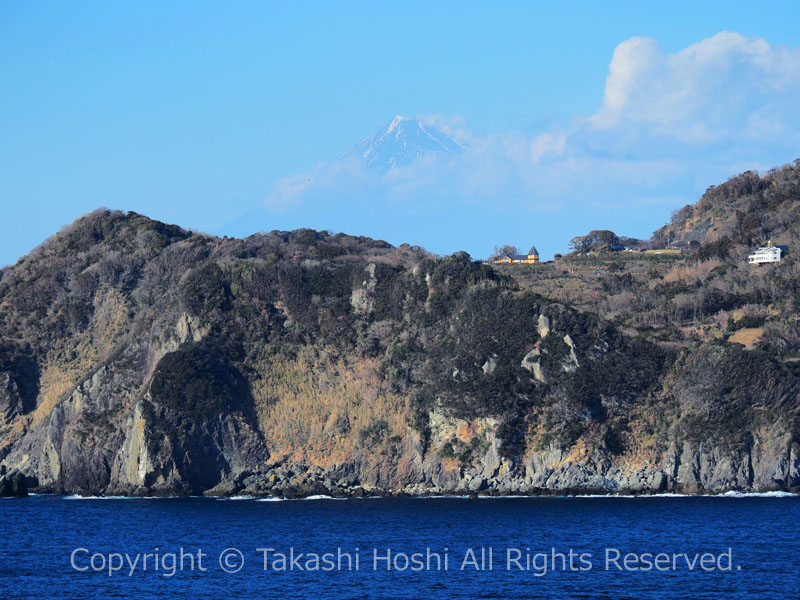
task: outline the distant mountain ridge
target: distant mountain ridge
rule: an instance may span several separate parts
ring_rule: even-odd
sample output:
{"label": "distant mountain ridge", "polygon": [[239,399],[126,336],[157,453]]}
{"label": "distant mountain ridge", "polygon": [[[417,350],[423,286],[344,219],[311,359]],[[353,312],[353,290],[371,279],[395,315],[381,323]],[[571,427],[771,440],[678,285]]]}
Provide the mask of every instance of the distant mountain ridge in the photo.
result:
{"label": "distant mountain ridge", "polygon": [[454,154],[462,151],[462,145],[442,131],[434,126],[415,119],[399,115],[363,139],[337,158],[337,160],[363,160],[367,168],[386,172],[396,167],[409,165],[418,158],[435,153]]}

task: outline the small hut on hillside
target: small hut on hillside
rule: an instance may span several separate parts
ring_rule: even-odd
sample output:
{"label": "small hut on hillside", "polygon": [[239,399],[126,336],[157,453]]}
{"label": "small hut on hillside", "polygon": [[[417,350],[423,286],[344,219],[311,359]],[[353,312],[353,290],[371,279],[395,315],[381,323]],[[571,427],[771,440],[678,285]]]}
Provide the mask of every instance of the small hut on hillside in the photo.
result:
{"label": "small hut on hillside", "polygon": [[534,244],[527,254],[506,254],[493,261],[497,264],[539,264],[539,254]]}

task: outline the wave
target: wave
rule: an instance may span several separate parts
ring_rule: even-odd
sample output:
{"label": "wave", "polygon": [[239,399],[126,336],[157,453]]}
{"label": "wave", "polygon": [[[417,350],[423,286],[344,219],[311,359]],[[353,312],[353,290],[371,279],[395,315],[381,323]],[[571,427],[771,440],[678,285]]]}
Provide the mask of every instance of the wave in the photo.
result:
{"label": "wave", "polygon": [[562,495],[523,495],[519,494],[501,495],[481,495],[475,496],[457,495],[416,496],[417,499],[471,499],[476,498],[480,500],[509,499],[635,499],[662,498],[781,498],[800,497],[800,494],[785,491],[751,492],[728,491],[723,493],[715,494],[693,494],[671,493],[641,494],[584,494]]}
{"label": "wave", "polygon": [[[702,495],[698,495],[675,493],[637,494],[616,494],[611,493],[607,494],[581,494],[558,496],[551,496],[556,498],[573,499],[599,498],[606,499],[610,498],[629,499],[664,498],[682,498],[699,497]],[[526,498],[535,497],[545,497],[543,496],[521,496]],[[711,497],[709,494],[707,497]]]}
{"label": "wave", "polygon": [[258,498],[254,501],[263,502],[293,501],[336,500],[334,501],[354,499],[352,500],[363,499],[361,498],[357,498],[337,497],[326,495],[312,495],[307,497],[297,498],[286,498],[273,496]]}
{"label": "wave", "polygon": [[[670,493],[642,494],[585,494],[563,495],[480,495],[476,496],[452,494],[409,496],[404,497],[420,500],[453,499],[467,500],[476,498],[480,500],[523,499],[608,499],[613,498],[624,499],[673,498],[800,498],[800,494],[784,491],[751,492],[729,491],[716,494],[692,494]],[[344,497],[337,497],[321,494],[298,498],[287,498],[275,496],[259,497],[248,495],[242,495],[223,497],[190,496],[192,498],[199,498],[220,501],[244,501],[273,502],[297,500],[315,501],[320,500],[351,500],[382,499],[384,496]],[[154,500],[183,498],[180,496],[130,496],[110,495],[106,496],[74,494],[60,497],[65,500]],[[48,496],[51,494],[29,494],[33,496]]]}
{"label": "wave", "polygon": [[89,496],[85,496],[77,494],[65,496],[62,498],[65,500],[117,500],[134,499],[133,497],[123,496],[99,496],[93,495]]}
{"label": "wave", "polygon": [[783,491],[753,492],[744,492],[730,491],[716,496],[718,497],[754,497],[775,498],[796,497],[800,497],[800,494]]}
{"label": "wave", "polygon": [[[472,497],[468,495],[454,495],[431,495],[427,496],[423,495],[419,496],[412,496],[413,498],[422,500],[429,499],[469,499]],[[490,496],[478,496],[481,498],[493,498]],[[507,496],[510,497],[522,497],[520,496]]]}
{"label": "wave", "polygon": [[[800,494],[785,491],[751,492],[729,491],[724,493],[712,494],[693,494],[671,493],[641,494],[590,494],[559,496],[554,496],[558,498],[604,498],[637,499],[660,498],[759,498],[777,498],[800,497]],[[539,497],[547,497],[545,496],[517,496],[526,498]]]}
{"label": "wave", "polygon": [[343,497],[334,497],[327,495],[312,495],[301,499],[306,500],[345,500],[349,498]]}
{"label": "wave", "polygon": [[106,496],[90,495],[88,496],[76,494],[61,497],[64,500],[158,500],[183,498],[180,496],[130,496],[110,495]]}
{"label": "wave", "polygon": [[250,495],[236,495],[238,496],[220,497],[216,497],[215,500],[222,501],[232,501],[251,500],[255,500],[256,497]]}

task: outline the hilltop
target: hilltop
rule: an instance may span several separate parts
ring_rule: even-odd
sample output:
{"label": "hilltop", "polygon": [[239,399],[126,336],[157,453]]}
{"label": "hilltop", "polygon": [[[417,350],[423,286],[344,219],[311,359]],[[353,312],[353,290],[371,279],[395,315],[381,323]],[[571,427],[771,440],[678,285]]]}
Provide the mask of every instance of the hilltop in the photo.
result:
{"label": "hilltop", "polygon": [[[800,304],[800,273],[798,266],[796,241],[800,238],[800,161],[771,171],[762,177],[752,172],[747,172],[708,190],[698,202],[675,212],[671,223],[656,231],[648,245],[656,249],[674,245],[683,249],[673,254],[615,252],[571,253],[554,264],[530,268],[509,268],[504,270],[527,288],[595,314],[622,327],[630,334],[683,347],[702,342],[743,340],[792,366],[800,355],[800,345],[796,317]],[[770,241],[785,248],[783,259],[779,264],[756,266],[748,264],[748,254]],[[741,338],[741,329],[750,331],[750,337]]]}
{"label": "hilltop", "polygon": [[[495,267],[471,260],[464,252],[438,258],[417,247],[313,230],[276,231],[241,239],[209,237],[133,213],[102,210],[83,217],[0,274],[0,464],[39,491],[96,494],[334,494],[535,493],[708,492],[800,489],[800,380],[795,360],[800,347],[796,320],[798,276],[792,247],[797,168],[795,164],[761,177],[745,174],[748,186],[721,184],[653,237],[698,235],[696,248],[678,255],[607,252],[569,255],[553,264]],[[745,252],[766,234],[790,246],[784,262],[762,268],[746,265]],[[723,248],[732,220],[719,203],[759,218],[748,237]],[[761,329],[755,341],[739,344],[735,336],[744,329]]]}
{"label": "hilltop", "polygon": [[696,241],[705,247],[703,255],[709,257],[740,257],[751,247],[771,239],[777,244],[790,244],[800,232],[800,158],[792,164],[771,170],[763,176],[751,170],[736,176],[721,185],[709,187],[697,203],[688,205],[674,213],[671,222],[654,233],[653,243],[662,247],[667,244],[682,241]]}

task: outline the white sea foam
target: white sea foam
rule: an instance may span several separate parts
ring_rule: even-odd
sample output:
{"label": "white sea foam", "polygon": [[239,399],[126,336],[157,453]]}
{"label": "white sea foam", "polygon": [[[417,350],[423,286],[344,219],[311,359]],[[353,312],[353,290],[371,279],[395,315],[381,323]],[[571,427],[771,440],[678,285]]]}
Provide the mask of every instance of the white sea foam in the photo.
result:
{"label": "white sea foam", "polygon": [[412,498],[421,500],[432,499],[468,499],[472,498],[468,495],[431,495],[427,496],[423,495],[424,496],[412,496]]}
{"label": "white sea foam", "polygon": [[[544,496],[519,495],[508,494],[510,495],[478,495],[477,498],[480,499],[503,499],[526,498],[531,498],[546,497]],[[469,498],[469,496],[461,496],[464,497]]]}
{"label": "white sea foam", "polygon": [[115,500],[132,499],[132,497],[122,496],[95,496],[97,495],[86,496],[75,494],[63,497],[64,500]]}
{"label": "white sea foam", "polygon": [[[669,493],[645,494],[616,494],[611,493],[607,494],[581,494],[562,496],[555,496],[559,498],[611,498],[630,499],[653,498],[676,498],[693,497],[689,494]],[[524,496],[528,498],[532,496]]]}
{"label": "white sea foam", "polygon": [[362,499],[360,498],[334,497],[327,495],[312,495],[307,497],[297,498],[287,498],[271,496],[269,497],[257,498],[256,501],[263,502],[294,501],[323,500],[335,500]]}
{"label": "white sea foam", "polygon": [[486,500],[499,499],[607,499],[611,498],[626,499],[671,498],[696,498],[700,497],[707,498],[777,498],[800,497],[800,494],[783,491],[755,492],[746,492],[730,491],[725,493],[715,494],[691,494],[669,493],[645,494],[586,494],[564,495],[480,495],[476,496],[456,495],[417,496],[416,499],[470,499],[474,498]]}
{"label": "white sea foam", "polygon": [[93,495],[87,496],[76,494],[63,496],[63,500],[152,500],[171,499],[180,498],[180,496],[121,496],[117,495],[101,496]]}
{"label": "white sea foam", "polygon": [[781,491],[757,492],[749,492],[729,491],[724,493],[714,494],[691,494],[669,493],[646,494],[630,495],[632,494],[622,495],[613,494],[597,495],[588,494],[584,495],[560,496],[562,498],[610,498],[633,499],[662,498],[749,498],[768,497],[775,498],[800,497],[800,495],[789,492]]}
{"label": "white sea foam", "polygon": [[312,495],[301,499],[306,500],[345,500],[348,498],[340,497],[334,497],[327,495]]}
{"label": "white sea foam", "polygon": [[[690,494],[668,493],[628,495],[616,494],[582,494],[558,496],[542,495],[480,495],[476,496],[464,495],[455,495],[405,496],[419,500],[453,499],[466,500],[475,498],[483,500],[504,499],[607,499],[611,498],[624,499],[677,498],[787,498],[800,497],[800,494],[783,491],[751,492],[728,491],[720,494]],[[292,499],[274,496],[264,497],[256,497],[248,495],[240,495],[228,497],[215,497],[191,496],[197,498],[221,501],[235,501],[248,500],[262,502],[275,502],[297,500],[351,500],[382,499],[384,496],[344,497],[335,497],[327,495],[312,495],[307,497]],[[95,495],[87,496],[75,494],[61,497],[65,500],[153,500],[182,498],[179,496],[99,496]],[[29,494],[34,496],[43,494]]]}
{"label": "white sea foam", "polygon": [[800,495],[789,492],[783,491],[754,492],[750,493],[730,491],[723,494],[717,495],[720,497],[734,497],[736,498],[743,497],[783,498],[788,497],[800,497]]}

